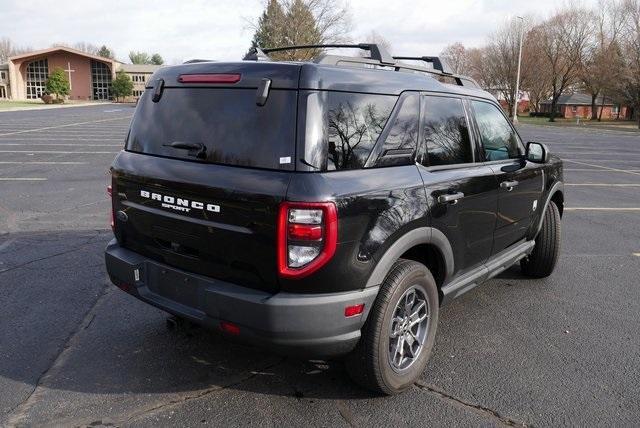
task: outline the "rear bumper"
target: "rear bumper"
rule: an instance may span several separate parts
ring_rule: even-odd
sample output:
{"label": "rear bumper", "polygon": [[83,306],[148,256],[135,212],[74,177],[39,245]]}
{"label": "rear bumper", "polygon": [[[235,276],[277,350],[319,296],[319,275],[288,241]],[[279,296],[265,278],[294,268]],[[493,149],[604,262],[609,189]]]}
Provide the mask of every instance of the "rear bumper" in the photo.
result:
{"label": "rear bumper", "polygon": [[[378,286],[347,293],[320,294],[268,293],[190,273],[168,266],[121,247],[114,238],[108,245],[105,254],[106,267],[112,282],[125,291],[144,301],[168,312],[221,332],[220,321],[227,321],[240,326],[240,333],[231,337],[246,343],[267,347],[277,352],[312,357],[326,357],[346,354],[354,348],[360,337],[360,331],[377,294]],[[348,318],[344,316],[344,307],[364,303],[365,307],[363,314]]]}

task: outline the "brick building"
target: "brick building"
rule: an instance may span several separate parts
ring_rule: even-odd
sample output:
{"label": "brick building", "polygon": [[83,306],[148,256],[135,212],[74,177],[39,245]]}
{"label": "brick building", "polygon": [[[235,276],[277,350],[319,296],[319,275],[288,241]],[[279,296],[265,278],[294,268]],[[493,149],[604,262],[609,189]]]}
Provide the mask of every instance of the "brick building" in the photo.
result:
{"label": "brick building", "polygon": [[67,47],[54,47],[48,49],[30,52],[10,57],[7,64],[0,64],[0,98],[8,98],[18,100],[38,99],[44,93],[47,78],[54,69],[59,68],[64,71],[70,81],[70,92],[69,99],[76,100],[108,100],[112,99],[110,85],[118,71],[124,71],[132,78],[134,85],[133,98],[137,98],[144,89],[145,83],[160,66],[154,65],[143,65],[125,64],[113,59],[93,55]]}
{"label": "brick building", "polygon": [[[556,116],[571,119],[579,118],[586,119],[590,119],[592,111],[591,99],[591,95],[582,93],[574,93],[560,96],[556,105]],[[596,101],[598,116],[604,119],[620,119],[622,120],[631,118],[631,112],[629,108],[615,104],[610,99],[599,97]],[[540,103],[540,113],[551,113],[551,100],[545,100]]]}

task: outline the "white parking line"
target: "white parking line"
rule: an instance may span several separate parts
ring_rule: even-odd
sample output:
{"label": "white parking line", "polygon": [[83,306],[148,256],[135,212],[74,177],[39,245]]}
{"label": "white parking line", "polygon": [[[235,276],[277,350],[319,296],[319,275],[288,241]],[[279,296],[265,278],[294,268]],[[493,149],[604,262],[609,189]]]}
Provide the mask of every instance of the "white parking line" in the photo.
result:
{"label": "white parking line", "polygon": [[32,162],[27,161],[23,162],[19,161],[0,161],[0,164],[21,164],[44,165],[54,165],[58,164],[63,165],[73,165],[88,164],[88,162],[77,162],[65,161],[61,162],[49,161],[30,161]]}
{"label": "white parking line", "polygon": [[606,170],[613,171],[630,174],[635,175],[640,175],[640,172],[635,172],[631,170],[623,170],[615,168],[601,166],[599,165],[582,162],[574,160],[564,159],[564,161],[572,163],[599,168]]}
{"label": "white parking line", "polygon": [[17,153],[40,154],[116,154],[119,152],[105,151],[17,151],[19,150],[13,151],[8,151],[0,150],[0,153]]}
{"label": "white parking line", "polygon": [[[564,168],[563,171],[568,172],[613,172],[611,171],[602,169],[592,168]],[[629,171],[636,172],[640,172],[640,169],[630,169],[628,170],[623,171],[625,172]]]}
{"label": "white parking line", "polygon": [[32,137],[30,138],[12,138],[4,140],[0,138],[0,143],[3,143],[5,141],[11,142],[16,141],[31,141],[29,142],[38,141],[80,141],[84,142],[87,141],[94,141],[99,142],[116,141],[124,143],[124,138],[91,138],[93,139],[84,138],[80,140],[76,138],[58,138],[38,137],[36,138]]}
{"label": "white parking line", "polygon": [[0,147],[7,146],[61,146],[84,147],[123,147],[123,144],[85,144],[81,142],[75,143],[6,143],[0,142]]}
{"label": "white parking line", "polygon": [[614,184],[602,183],[566,183],[563,185],[568,186],[583,186],[590,187],[588,186],[599,187],[640,187],[640,184],[634,183],[618,183]]}
{"label": "white parking line", "polygon": [[34,132],[45,130],[62,128],[66,127],[82,125],[94,123],[98,123],[123,119],[127,119],[132,116],[122,116],[118,117],[105,119],[101,119],[92,121],[80,122],[73,123],[46,127],[17,131],[8,133],[0,134],[0,137],[3,136],[13,135],[25,133]]}
{"label": "white parking line", "polygon": [[638,253],[633,253],[631,254],[637,257],[640,257],[640,252],[636,252]]}
{"label": "white parking line", "polygon": [[621,211],[640,211],[640,207],[566,207],[563,211],[608,211],[612,212]]}
{"label": "white parking line", "polygon": [[47,178],[25,178],[5,177],[0,177],[0,181],[47,181]]}

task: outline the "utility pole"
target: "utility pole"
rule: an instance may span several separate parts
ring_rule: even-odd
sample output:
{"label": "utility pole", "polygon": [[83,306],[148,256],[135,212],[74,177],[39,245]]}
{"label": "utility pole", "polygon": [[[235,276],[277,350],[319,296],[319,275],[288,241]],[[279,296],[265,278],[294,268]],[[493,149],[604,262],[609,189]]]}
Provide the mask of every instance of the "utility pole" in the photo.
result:
{"label": "utility pole", "polygon": [[514,99],[513,124],[518,124],[518,119],[517,115],[518,111],[519,91],[520,77],[521,68],[522,50],[524,31],[524,18],[520,16],[516,16],[520,21],[520,33],[519,50],[517,70],[517,75]]}

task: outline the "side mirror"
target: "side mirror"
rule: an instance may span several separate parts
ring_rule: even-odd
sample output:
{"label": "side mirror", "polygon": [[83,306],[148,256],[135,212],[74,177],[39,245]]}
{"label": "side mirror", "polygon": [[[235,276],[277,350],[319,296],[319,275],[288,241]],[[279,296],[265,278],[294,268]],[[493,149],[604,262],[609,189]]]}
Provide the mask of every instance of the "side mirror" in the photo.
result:
{"label": "side mirror", "polygon": [[526,160],[536,163],[547,163],[550,154],[548,149],[545,144],[534,142],[528,142],[526,146],[526,152],[525,156]]}

